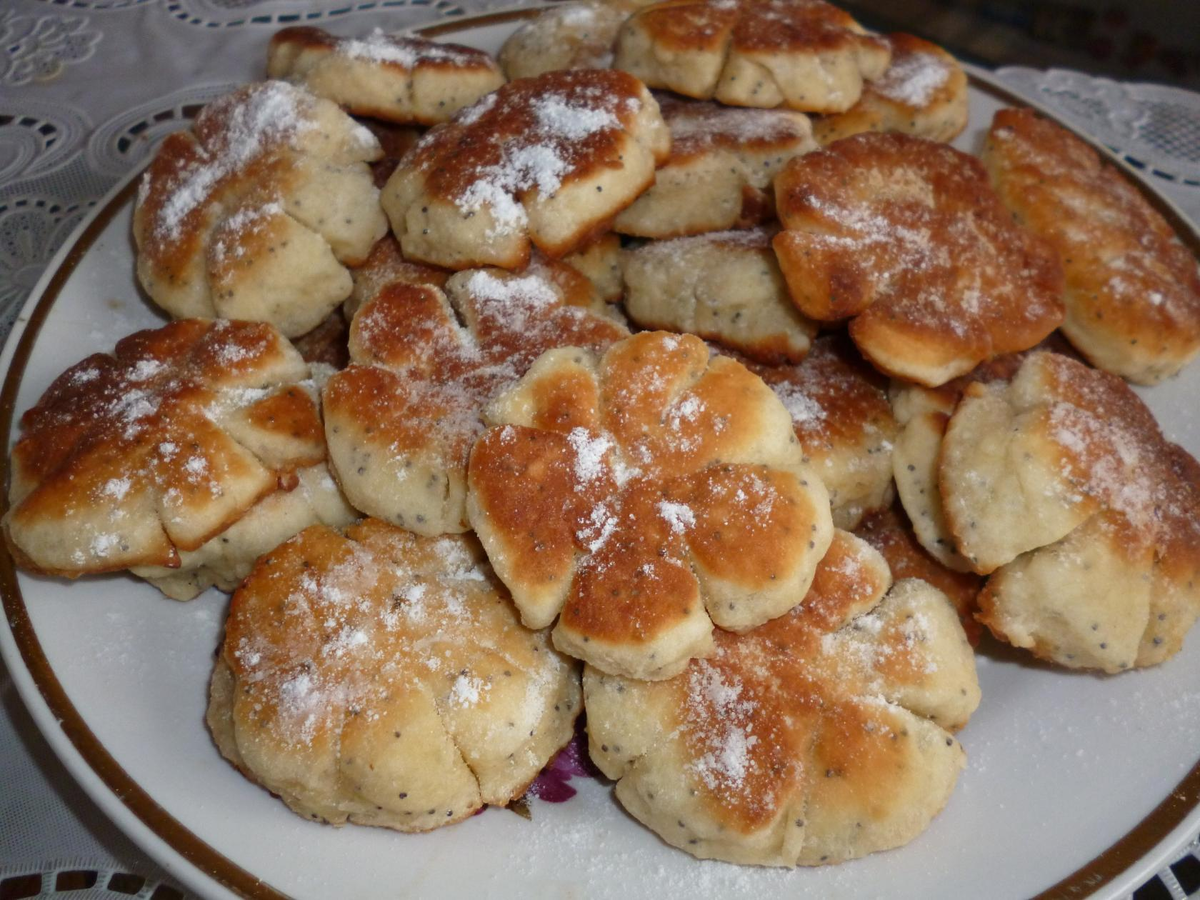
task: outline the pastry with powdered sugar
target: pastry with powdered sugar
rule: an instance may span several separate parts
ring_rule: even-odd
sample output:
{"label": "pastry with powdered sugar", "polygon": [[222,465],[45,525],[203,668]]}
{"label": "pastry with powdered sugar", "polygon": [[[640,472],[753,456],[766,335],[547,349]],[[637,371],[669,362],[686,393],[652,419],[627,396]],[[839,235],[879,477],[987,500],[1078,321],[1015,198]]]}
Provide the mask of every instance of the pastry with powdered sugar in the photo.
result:
{"label": "pastry with powdered sugar", "polygon": [[882,76],[890,60],[890,48],[885,40],[869,34],[846,12],[820,0],[664,0],[641,9],[627,20],[619,34],[614,66],[638,76],[651,88],[665,88],[695,99],[714,99],[726,105],[765,108],[782,106],[804,112],[829,113],[846,111],[858,101],[865,82]]}
{"label": "pastry with powdered sugar", "polygon": [[712,653],[714,626],[744,632],[800,603],[832,535],[828,496],[819,479],[803,461],[786,408],[760,379],[730,357],[710,356],[708,347],[695,336],[643,331],[600,354],[581,348],[556,349],[541,356],[522,380],[488,407],[489,428],[473,446],[468,471],[468,516],[495,570],[511,591],[525,624],[539,629],[558,622],[553,633],[555,646],[608,672],[644,679],[664,679],[679,673],[690,659]]}
{"label": "pastry with powdered sugar", "polygon": [[616,218],[613,228],[622,234],[651,238],[668,238],[757,225],[774,218],[773,179],[789,159],[816,149],[807,115],[791,111],[732,108],[713,103],[680,100],[664,94],[658,97],[661,111],[671,135],[671,152],[665,164],[658,169],[654,184]]}
{"label": "pastry with powdered sugar", "polygon": [[654,0],[580,0],[580,2],[556,3],[521,25],[506,40],[497,57],[506,75],[511,79],[532,77],[550,71],[572,69],[603,69],[612,67],[615,41],[621,26],[633,11]]}
{"label": "pastry with powdered sugar", "polygon": [[860,100],[846,112],[813,119],[813,136],[823,147],[836,140],[866,131],[900,132],[939,142],[949,142],[964,130],[968,121],[968,83],[966,75],[955,58],[941,47],[910,34],[894,33],[885,37],[892,51],[891,62],[882,76],[865,85]]}
{"label": "pastry with powdered sugar", "polygon": [[622,251],[622,267],[625,283],[625,308],[631,320],[643,327],[692,333],[765,363],[797,362],[805,356],[817,331],[816,324],[802,315],[792,303],[771,246],[774,229],[756,228],[747,230],[716,232],[669,240],[653,241]]}
{"label": "pastry with powdered sugar", "polygon": [[950,418],[940,448],[937,473],[946,529],[962,558],[978,573],[991,575],[979,597],[980,619],[996,636],[1062,666],[1116,672],[1163,662],[1179,651],[1188,630],[1200,614],[1200,463],[1164,437],[1148,408],[1121,379],[1056,353],[1030,353],[1010,379],[969,385]]}
{"label": "pastry with powdered sugar", "polygon": [[533,246],[551,258],[563,257],[607,230],[610,220],[654,182],[655,170],[667,157],[671,140],[654,98],[635,77],[611,70],[578,70],[550,73],[509,83],[427,133],[404,159],[383,190],[382,202],[406,259],[458,270],[492,265],[519,270],[528,263]]}
{"label": "pastry with powdered sugar", "polygon": [[339,533],[323,526],[309,528],[263,557],[232,599],[223,644],[212,676],[207,721],[220,752],[251,779],[279,796],[296,814],[326,823],[375,825],[407,832],[427,831],[469,818],[485,804],[502,806],[519,797],[560,748],[571,740],[581,705],[576,667],[550,647],[547,635],[525,629],[473,537],[426,538],[369,518]]}
{"label": "pastry with powdered sugar", "polygon": [[616,784],[616,797],[628,811],[668,843],[697,857],[746,864],[785,866],[832,864],[903,845],[921,833],[948,801],[967,756],[952,733],[965,724],[981,699],[973,654],[952,604],[936,587],[912,578],[894,583],[884,558],[864,541],[838,530],[803,601],[790,612],[743,634],[717,632],[714,652],[667,681],[637,681],[585,667],[584,690],[591,758]]}
{"label": "pastry with powdered sugar", "polygon": [[1060,258],[1065,272],[1066,317],[1061,329],[1076,349],[1095,365],[1140,384],[1154,384],[1177,373],[1200,353],[1200,277],[1195,250],[1184,246],[1166,220],[1134,185],[1079,137],[1030,110],[1005,109],[997,112],[981,157],[1002,200],[1025,226],[1051,244]]}
{"label": "pastry with powdered sugar", "polygon": [[352,504],[366,513],[426,535],[467,531],[465,506],[467,457],[475,437],[483,430],[483,407],[497,394],[517,381],[542,352],[558,346],[579,345],[600,350],[629,334],[618,315],[577,271],[561,263],[539,263],[519,275],[495,268],[456,273],[441,288],[413,282],[389,252],[379,254],[380,271],[362,281],[375,289],[356,313],[350,328],[350,366],[332,377],[325,388],[323,402],[331,465]]}
{"label": "pastry with powdered sugar", "polygon": [[502,85],[505,79],[496,62],[483,50],[404,35],[387,34],[378,29],[363,37],[338,37],[314,26],[294,26],[282,29],[273,36],[268,47],[267,77],[288,80],[301,85],[317,96],[331,100],[355,115],[369,116],[397,123],[429,125],[447,121],[454,113]]}
{"label": "pastry with powdered sugar", "polygon": [[142,179],[133,220],[138,280],[154,302],[176,317],[220,317],[270,322],[291,338],[313,330],[352,290],[348,267],[362,262],[387,227],[367,163],[381,156],[380,145],[373,135],[330,102],[284,82],[270,81],[247,86],[209,103],[196,118],[192,130],[169,134]]}
{"label": "pastry with powdered sugar", "polygon": [[312,375],[296,350],[271,326],[258,323],[185,320],[123,338],[111,354],[95,354],[65,371],[21,418],[21,433],[12,451],[9,511],[2,522],[15,559],[27,570],[68,577],[132,569],[176,599],[189,599],[211,585],[232,590],[258,555],[313,522],[346,523],[354,517],[324,467],[326,452]]}
{"label": "pastry with powdered sugar", "polygon": [[849,321],[848,332],[862,353],[878,368],[890,375],[930,386],[940,385],[997,355],[1029,349],[1050,334],[1063,320],[1062,269],[1051,246],[1016,223],[992,190],[980,161],[947,145],[900,134],[863,133],[790,161],[776,180],[777,205],[783,229],[772,242],[793,301],[805,315],[823,322]]}

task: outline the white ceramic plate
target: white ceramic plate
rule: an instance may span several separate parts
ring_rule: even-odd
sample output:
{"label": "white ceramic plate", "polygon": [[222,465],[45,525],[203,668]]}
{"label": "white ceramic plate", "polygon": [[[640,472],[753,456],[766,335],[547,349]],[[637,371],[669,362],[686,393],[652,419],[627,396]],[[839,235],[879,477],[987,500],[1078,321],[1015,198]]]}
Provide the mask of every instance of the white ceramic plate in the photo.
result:
{"label": "white ceramic plate", "polygon": [[[535,803],[531,822],[497,809],[429,835],[411,836],[361,827],[338,829],[306,822],[242,777],[218,755],[203,725],[207,682],[228,599],[214,591],[181,606],[130,577],[90,578],[73,584],[15,574],[5,555],[0,571],[9,628],[0,629],[0,651],[42,731],[76,777],[112,818],[189,887],[207,896],[388,897],[739,897],[939,897],[1120,896],[1162,866],[1200,824],[1200,634],[1194,634],[1182,654],[1162,667],[1109,678],[1052,670],[990,643],[978,660],[984,703],[961,736],[970,762],[944,813],[910,846],[836,867],[794,871],[752,869],[694,859],[667,846],[623,813],[606,784],[585,781],[578,797],[562,805]],[[136,291],[129,231],[132,189],[119,188],[57,257],[28,303],[0,361],[9,372],[0,409],[0,427],[31,405],[63,368],[133,331],[162,321]],[[1200,456],[1200,363],[1176,380],[1143,393],[1170,437]],[[507,13],[436,26],[436,34],[494,52],[524,13]],[[974,151],[1002,96],[976,72],[970,128],[958,146]]]}

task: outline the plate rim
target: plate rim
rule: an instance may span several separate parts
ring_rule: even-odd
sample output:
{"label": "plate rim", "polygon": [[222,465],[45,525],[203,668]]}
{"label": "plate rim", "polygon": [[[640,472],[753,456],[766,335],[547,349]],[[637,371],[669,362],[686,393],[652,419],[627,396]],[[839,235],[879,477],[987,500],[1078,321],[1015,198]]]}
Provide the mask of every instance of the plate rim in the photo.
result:
{"label": "plate rim", "polygon": [[[42,649],[29,616],[8,545],[0,542],[0,591],[7,626],[0,630],[0,652],[21,698],[48,744],[92,800],[125,832],[172,875],[202,894],[211,895],[214,888],[227,895],[278,900],[288,896],[234,863],[169,814],[122,767],[97,738],[65,692]],[[1036,900],[1080,897],[1119,881],[1126,884],[1148,877],[1182,847],[1200,820],[1200,759],[1155,808],[1127,833],[1082,866],[1036,896]],[[128,174],[101,199],[58,250],[23,305],[0,355],[4,376],[0,394],[0,432],[11,446],[17,396],[41,328],[64,286],[97,238],[132,198],[146,163]],[[1200,223],[1194,226],[1178,207],[1120,155],[1068,123],[1039,101],[1018,95],[987,70],[963,62],[970,84],[998,96],[1005,104],[1033,108],[1076,135],[1122,171],[1169,222],[1194,256],[1200,257]],[[554,3],[503,9],[407,29],[411,33],[434,38],[529,19]],[[8,511],[8,491],[0,491],[0,516]]]}

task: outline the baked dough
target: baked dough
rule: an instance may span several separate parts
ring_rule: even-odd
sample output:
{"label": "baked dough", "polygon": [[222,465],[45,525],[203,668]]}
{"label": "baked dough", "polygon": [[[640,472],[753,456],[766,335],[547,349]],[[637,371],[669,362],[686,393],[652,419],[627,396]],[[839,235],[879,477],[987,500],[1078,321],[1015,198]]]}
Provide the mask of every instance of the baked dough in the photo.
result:
{"label": "baked dough", "polygon": [[757,228],[741,231],[718,232],[671,240],[653,241],[623,252],[622,265],[626,289],[624,306],[631,320],[645,328],[690,332],[766,363],[796,362],[805,356],[817,331],[816,324],[799,313],[793,305],[771,247],[772,229]]}
{"label": "baked dough", "polygon": [[[194,589],[174,588],[165,592],[185,600],[213,581],[227,588],[245,566],[244,548],[220,539],[250,514],[238,533],[261,544],[260,534],[288,535],[320,518],[323,508],[338,522],[340,499],[315,481],[316,495],[275,496],[299,488],[299,472],[324,462],[325,446],[309,367],[274,327],[260,323],[183,320],[123,338],[111,354],[95,354],[64,372],[21,418],[21,433],[12,452],[9,511],[2,522],[15,558],[27,570],[69,577],[141,567],[158,567],[152,578],[194,579]],[[229,574],[209,576],[195,569],[222,568]]]}
{"label": "baked dough", "polygon": [[655,183],[616,218],[613,228],[621,233],[641,237],[668,238],[758,225],[775,217],[772,182],[787,160],[816,148],[807,116],[787,110],[738,109],[711,103],[677,100],[664,95],[658,97],[662,115],[671,133],[671,151],[666,163],[656,173]]}
{"label": "baked dough", "polygon": [[668,681],[640,682],[585,668],[584,685],[591,759],[616,782],[616,796],[626,809],[668,843],[695,856],[746,864],[785,866],[831,864],[904,844],[920,834],[945,804],[965,763],[965,752],[950,732],[964,725],[980,700],[973,655],[954,611],[944,594],[913,578],[895,583],[878,552],[845,532],[838,531],[803,603],[787,614],[742,635],[718,631],[714,653]]}
{"label": "baked dough", "polygon": [[1066,277],[1065,293],[1066,317],[1061,329],[1073,344],[1092,364],[1141,384],[1154,384],[1176,373],[1200,352],[1200,274],[1194,249],[1188,250],[1137,188],[1079,138],[1029,110],[1004,109],[996,113],[982,157],[1001,198],[1025,226],[1049,242],[1061,259]]}
{"label": "baked dough", "polygon": [[892,500],[892,451],[898,428],[880,377],[842,336],[827,336],[817,339],[806,358],[797,365],[768,366],[749,363],[749,367],[771,387],[790,413],[796,437],[804,452],[805,462],[813,466],[829,492],[834,525],[844,529],[855,529],[865,513],[886,507]]}
{"label": "baked dough", "polygon": [[379,29],[364,37],[341,38],[313,26],[294,26],[282,29],[273,36],[268,47],[267,76],[273,79],[286,79],[303,86],[313,94],[331,100],[355,115],[370,116],[402,124],[429,125],[447,121],[454,113],[499,87],[505,80],[496,62],[485,52],[469,47],[396,34],[385,34]]}
{"label": "baked dough", "polygon": [[777,204],[784,229],[773,243],[794,302],[808,317],[823,321],[850,320],[849,333],[865,356],[883,372],[930,386],[940,385],[996,355],[1030,348],[1048,335],[1062,320],[1062,269],[1050,245],[1015,224],[990,187],[980,162],[949,146],[899,134],[862,133],[789,162],[776,181]]}
{"label": "baked dough", "polygon": [[578,70],[550,73],[508,84],[424,135],[386,185],[381,200],[406,259],[459,270],[490,265],[519,270],[529,263],[531,244],[553,259],[575,251],[606,230],[610,220],[653,182],[655,168],[668,157],[670,138],[654,99],[638,80],[625,73],[608,70]]}
{"label": "baked dough", "polygon": [[891,49],[891,63],[881,77],[865,85],[860,100],[846,112],[817,118],[813,122],[814,137],[822,147],[845,137],[868,131],[899,132],[939,142],[950,142],[964,130],[968,121],[968,83],[966,75],[955,58],[939,46],[909,34],[895,33],[884,37]]}
{"label": "baked dough", "polygon": [[271,322],[290,338],[313,330],[351,291],[351,278],[345,266],[360,264],[387,228],[368,164],[382,153],[373,135],[328,101],[279,80],[245,86],[209,104],[198,114],[192,130],[169,134],[142,178],[134,213],[138,279],[153,301],[177,318],[216,317]]}
{"label": "baked dough", "polygon": [[760,379],[730,358],[715,356],[694,336],[645,331],[612,346],[603,356],[576,347],[544,353],[519,383],[494,401],[487,414],[493,426],[474,444],[468,472],[468,516],[498,574],[512,592],[525,624],[540,629],[558,620],[553,637],[557,648],[607,671],[647,680],[677,675],[690,659],[711,652],[713,625],[742,632],[785,612],[801,599],[832,534],[826,490],[803,462],[786,409]]}
{"label": "baked dough", "polygon": [[561,263],[541,264],[519,275],[495,269],[457,273],[445,283],[445,290],[403,278],[391,282],[386,277],[396,260],[385,258],[373,297],[358,310],[351,325],[349,367],[331,377],[322,399],[331,465],[350,502],[361,511],[425,535],[466,531],[466,462],[473,441],[483,428],[482,413],[487,401],[521,377],[542,352],[558,346],[580,345],[602,350],[628,333],[618,316],[581,275]]}
{"label": "baked dough", "polygon": [[950,419],[941,450],[938,476],[947,524],[960,552],[979,573],[992,573],[979,599],[981,620],[1000,638],[1063,666],[1115,672],[1162,662],[1180,649],[1185,634],[1200,613],[1200,466],[1181,448],[1165,439],[1146,406],[1121,379],[1053,353],[1034,353],[1027,358],[1010,382],[970,385]]}
{"label": "baked dough", "polygon": [[533,77],[550,71],[572,69],[604,69],[612,67],[615,40],[621,26],[633,11],[647,3],[636,0],[582,0],[578,2],[558,3],[544,9],[534,18],[519,26],[505,42],[497,57],[509,79]]}
{"label": "baked dough", "polygon": [[805,112],[842,112],[857,103],[865,80],[877,79],[887,68],[891,54],[885,40],[868,34],[849,14],[821,0],[666,0],[638,10],[623,26],[618,37],[615,67],[633,73],[652,88],[665,88],[696,99],[714,99],[726,105],[770,108],[781,106]]}
{"label": "baked dough", "polygon": [[525,629],[472,537],[423,538],[372,519],[339,533],[324,527],[311,527],[262,558],[232,600],[223,643],[212,677],[207,721],[220,752],[250,778],[275,793],[300,816],[335,824],[350,822],[408,831],[425,831],[467,819],[484,804],[503,805],[518,797],[573,733],[573,723],[581,708],[578,676],[573,666],[550,648],[546,635]]}

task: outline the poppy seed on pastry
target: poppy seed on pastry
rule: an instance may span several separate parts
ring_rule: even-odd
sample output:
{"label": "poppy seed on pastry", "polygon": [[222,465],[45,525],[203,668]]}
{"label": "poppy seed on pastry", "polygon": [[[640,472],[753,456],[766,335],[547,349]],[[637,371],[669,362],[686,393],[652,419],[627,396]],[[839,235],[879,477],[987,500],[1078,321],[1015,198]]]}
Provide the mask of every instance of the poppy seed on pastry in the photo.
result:
{"label": "poppy seed on pastry", "polygon": [[245,86],[206,105],[190,130],[168,135],[141,180],[133,220],[138,280],[154,302],[176,317],[223,317],[272,322],[287,336],[300,336],[318,325],[352,290],[347,266],[360,263],[387,227],[367,163],[381,155],[376,138],[330,102],[283,82],[271,81]]}
{"label": "poppy seed on pastry", "polygon": [[65,371],[21,418],[21,433],[13,449],[10,509],[4,519],[5,534],[21,566],[34,571],[69,577],[131,568],[179,599],[188,599],[213,583],[228,590],[245,574],[256,553],[315,521],[343,523],[353,517],[322,465],[326,454],[316,396],[317,386],[300,354],[272,327],[261,323],[184,320],[122,338],[112,354],[96,354]]}
{"label": "poppy seed on pastry", "polygon": [[221,753],[249,778],[275,793],[298,814],[334,824],[369,824],[409,832],[430,830],[468,818],[484,804],[503,805],[521,796],[540,770],[571,737],[581,705],[576,668],[549,648],[547,636],[524,628],[474,540],[469,536],[421,537],[370,518],[339,533],[324,527],[309,528],[262,559],[232,599],[223,644],[211,680],[207,723]]}

